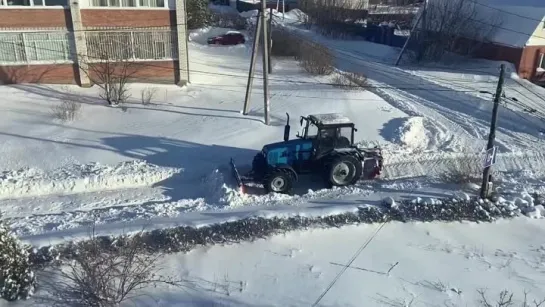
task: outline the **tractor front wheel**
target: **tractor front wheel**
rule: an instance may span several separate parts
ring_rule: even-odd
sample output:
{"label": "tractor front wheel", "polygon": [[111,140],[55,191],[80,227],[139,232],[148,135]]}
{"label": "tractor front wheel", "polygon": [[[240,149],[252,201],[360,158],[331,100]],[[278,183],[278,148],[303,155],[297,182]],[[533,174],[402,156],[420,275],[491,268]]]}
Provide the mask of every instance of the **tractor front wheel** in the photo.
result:
{"label": "tractor front wheel", "polygon": [[265,176],[264,181],[264,186],[267,193],[273,192],[286,194],[290,193],[293,186],[294,179],[289,170],[279,169],[274,170]]}
{"label": "tractor front wheel", "polygon": [[363,173],[363,169],[361,161],[355,157],[351,155],[340,155],[335,157],[329,165],[327,176],[329,183],[333,186],[347,186],[355,184],[359,180]]}

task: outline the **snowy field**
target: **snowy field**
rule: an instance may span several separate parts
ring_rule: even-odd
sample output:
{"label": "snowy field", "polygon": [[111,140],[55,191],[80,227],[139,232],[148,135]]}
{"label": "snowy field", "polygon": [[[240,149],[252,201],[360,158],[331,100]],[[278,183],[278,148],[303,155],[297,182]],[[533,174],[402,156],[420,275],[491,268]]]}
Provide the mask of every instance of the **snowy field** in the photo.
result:
{"label": "snowy field", "polygon": [[[350,226],[334,229],[318,229],[294,232],[248,243],[198,248],[186,254],[169,254],[161,263],[167,275],[183,282],[183,288],[161,286],[127,302],[127,306],[311,306],[323,295],[317,306],[461,306],[482,306],[479,291],[483,291],[492,305],[499,299],[501,290],[509,290],[513,295],[513,306],[521,306],[526,292],[528,302],[545,299],[545,247],[543,239],[545,226],[541,220],[521,219],[482,224],[466,223],[392,223]],[[49,306],[41,303],[47,296],[46,290],[38,290],[30,303],[34,306]],[[25,306],[23,301],[16,306]]]}
{"label": "snowy field", "polygon": [[522,219],[509,222],[490,224],[407,224],[395,223],[387,224],[375,235],[380,225],[350,226],[338,229],[297,232],[251,243],[198,249],[185,255],[172,255],[166,260],[172,271],[193,282],[188,293],[168,289],[150,302],[165,306],[181,302],[191,306],[287,306],[311,306],[328,287],[362,245],[372,238],[372,240],[321,300],[319,306],[480,306],[478,290],[485,289],[490,302],[495,302],[504,288],[513,292],[516,302],[520,303],[527,290],[529,302],[545,298],[545,248],[543,238],[545,227],[542,221]]}
{"label": "snowy field", "polygon": [[[280,20],[304,37],[326,44],[334,51],[338,70],[364,73],[371,84],[366,91],[347,91],[330,86],[331,77],[308,76],[293,60],[273,58],[273,72],[270,76],[271,126],[264,125],[262,80],[258,63],[249,116],[241,115],[252,43],[231,47],[206,46],[206,38],[230,29],[204,29],[190,33],[190,85],[183,88],[172,85],[130,84],[132,99],[121,108],[107,107],[98,97],[98,89],[42,84],[0,86],[0,157],[0,210],[2,217],[23,240],[40,247],[87,237],[89,222],[96,221],[98,234],[113,235],[142,228],[157,229],[187,225],[195,227],[253,216],[320,216],[352,211],[362,205],[380,206],[387,196],[399,201],[419,197],[428,199],[477,194],[478,184],[446,184],[437,178],[456,161],[470,161],[480,171],[492,108],[492,97],[497,81],[499,62],[475,60],[446,66],[393,66],[399,50],[363,41],[328,39],[295,27],[298,14],[292,13]],[[513,67],[508,65],[504,102],[500,110],[496,139],[499,150],[497,161],[497,189],[506,205],[526,208],[523,213],[538,219],[520,218],[488,224],[456,223],[388,223],[320,302],[326,306],[398,306],[436,306],[477,306],[478,288],[489,288],[490,298],[497,298],[500,290],[509,289],[519,301],[527,289],[532,300],[544,298],[544,207],[528,205],[529,193],[545,193],[545,123],[544,90],[513,75]],[[325,230],[300,231],[250,243],[199,248],[188,253],[168,256],[167,269],[193,282],[186,291],[163,288],[141,305],[238,306],[310,306],[357,250],[372,234],[379,225],[364,225]],[[264,144],[281,141],[287,112],[291,117],[292,139],[299,128],[299,116],[320,113],[344,113],[357,124],[356,142],[363,144],[378,143],[384,150],[386,168],[380,180],[359,182],[353,187],[326,190],[320,182],[301,182],[293,196],[265,194],[257,190],[243,196],[237,191],[228,168],[229,158],[234,158],[243,170]],[[81,116],[71,123],[54,120],[50,109],[66,97],[83,102]],[[140,102],[140,90],[152,87],[158,92],[149,106]],[[389,275],[384,273],[396,263]],[[256,12],[245,12],[247,18]]]}

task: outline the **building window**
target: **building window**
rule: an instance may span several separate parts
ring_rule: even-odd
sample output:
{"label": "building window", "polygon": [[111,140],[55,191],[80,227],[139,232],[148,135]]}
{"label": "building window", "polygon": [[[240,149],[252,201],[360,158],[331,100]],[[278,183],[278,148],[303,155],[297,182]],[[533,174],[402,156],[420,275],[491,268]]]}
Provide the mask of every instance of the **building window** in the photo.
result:
{"label": "building window", "polygon": [[539,59],[539,61],[537,69],[543,71],[545,71],[545,54],[543,53],[541,53]]}
{"label": "building window", "polygon": [[172,59],[175,55],[173,49],[174,33],[169,30],[143,31],[88,31],[86,34],[88,54],[90,60],[121,59],[150,60]]}
{"label": "building window", "polygon": [[0,5],[15,6],[68,6],[68,1],[66,0],[0,0]]}
{"label": "building window", "polygon": [[29,63],[42,62],[71,61],[72,59],[70,47],[71,45],[69,33],[63,32],[36,32],[28,33],[22,32],[16,33],[4,32],[0,34],[0,62],[5,63]]}
{"label": "building window", "polygon": [[[92,0],[92,6],[97,7],[157,7],[159,8],[166,7],[166,3],[165,0]],[[20,1],[22,0],[17,0]]]}

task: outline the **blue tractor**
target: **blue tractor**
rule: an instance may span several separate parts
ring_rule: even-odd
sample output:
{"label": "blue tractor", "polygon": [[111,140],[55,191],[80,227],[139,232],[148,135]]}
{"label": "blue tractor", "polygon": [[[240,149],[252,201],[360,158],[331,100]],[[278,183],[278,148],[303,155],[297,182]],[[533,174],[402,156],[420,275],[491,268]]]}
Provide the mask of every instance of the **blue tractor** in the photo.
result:
{"label": "blue tractor", "polygon": [[354,134],[357,130],[352,122],[341,114],[331,113],[312,115],[305,117],[301,116],[300,121],[302,132],[297,134],[297,138],[290,140],[289,113],[284,132],[284,141],[265,145],[261,151],[254,157],[251,171],[247,174],[241,176],[232,158],[230,162],[234,176],[240,188],[244,187],[245,183],[261,183],[267,192],[290,194],[301,173],[321,176],[329,187],[336,186],[347,186],[352,185],[362,178],[371,179],[381,174],[383,163],[382,151],[379,147],[367,148],[360,148],[354,145]]}

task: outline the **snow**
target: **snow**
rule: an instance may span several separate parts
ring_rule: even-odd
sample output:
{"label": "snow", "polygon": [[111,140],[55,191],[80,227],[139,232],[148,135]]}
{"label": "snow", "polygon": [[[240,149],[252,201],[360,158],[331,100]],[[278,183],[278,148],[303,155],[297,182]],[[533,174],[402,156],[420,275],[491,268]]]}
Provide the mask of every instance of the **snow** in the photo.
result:
{"label": "snow", "polygon": [[[516,219],[511,221],[479,224],[471,223],[388,223],[377,232],[380,225],[372,224],[329,229],[316,229],[293,232],[245,243],[201,247],[186,253],[168,254],[161,262],[162,274],[185,281],[183,289],[161,285],[126,303],[131,306],[311,306],[332,285],[317,306],[407,306],[430,306],[439,302],[448,306],[479,306],[480,294],[476,291],[484,289],[489,300],[496,302],[502,289],[514,293],[515,304],[519,307],[526,291],[529,301],[540,300],[545,297],[543,269],[545,252],[543,241],[545,226],[541,220]],[[44,306],[39,299],[45,294],[39,287],[33,300],[12,304],[17,306],[30,303],[34,306]],[[337,280],[338,274],[354,255],[355,259]],[[359,248],[363,248],[360,254],[355,253]]]}
{"label": "snow", "polygon": [[415,116],[416,117],[400,118],[399,121],[389,123],[393,128],[394,130],[392,134],[392,142],[400,144],[414,150],[425,150],[429,148],[433,148],[435,140],[443,138],[442,132],[435,130],[433,124],[423,117]]}
{"label": "snow", "polygon": [[[365,91],[345,91],[331,87],[329,77],[313,77],[306,74],[290,59],[273,59],[274,73],[270,75],[271,126],[263,125],[262,85],[257,71],[249,115],[241,115],[250,55],[250,44],[226,47],[212,48],[205,44],[206,38],[232,29],[207,28],[190,32],[191,85],[183,88],[171,85],[131,84],[132,101],[126,104],[126,111],[108,107],[99,101],[96,88],[86,89],[53,85],[29,84],[0,87],[0,91],[6,99],[0,104],[1,177],[0,209],[18,234],[37,235],[85,227],[98,214],[98,224],[135,223],[156,218],[166,218],[170,221],[156,225],[170,225],[189,213],[212,212],[233,212],[242,207],[251,211],[285,206],[306,207],[314,201],[324,201],[330,205],[340,199],[355,197],[367,204],[377,204],[397,191],[408,193],[432,188],[429,178],[436,178],[452,167],[453,163],[472,161],[480,166],[484,153],[492,104],[490,96],[477,91],[482,90],[494,92],[498,62],[480,61],[430,67],[395,67],[391,64],[397,55],[397,49],[367,42],[332,40],[304,31],[300,33],[327,44],[336,52],[338,69],[365,73],[372,87]],[[298,127],[298,117],[313,114],[342,114],[350,117],[358,129],[354,139],[361,147],[377,141],[383,149],[385,167],[380,185],[363,181],[352,187],[328,190],[319,182],[312,181],[299,183],[293,196],[271,194],[265,196],[259,187],[247,187],[247,194],[240,194],[230,173],[228,162],[234,157],[241,171],[247,170],[255,154],[266,144],[281,141],[287,111],[290,115],[292,128]],[[512,105],[506,105],[500,112],[497,142],[500,148],[494,169],[502,182],[495,186],[506,193],[514,189],[542,191],[540,179],[545,176],[545,142],[537,133],[541,120]],[[84,103],[82,116],[73,122],[64,123],[53,120],[49,114],[50,107],[66,95]],[[521,92],[520,101],[545,111],[536,95],[541,89],[514,78],[507,78],[506,94]],[[140,89],[157,87],[157,95],[151,105],[143,105],[138,101]],[[439,193],[450,195],[460,189],[474,196],[477,188],[445,186],[439,189]]]}
{"label": "snow", "polygon": [[[96,221],[98,236],[189,225],[199,227],[249,217],[321,216],[354,211],[367,206],[396,206],[406,199],[431,206],[441,205],[441,198],[469,199],[478,193],[478,183],[456,184],[441,182],[437,179],[459,162],[470,163],[480,172],[492,108],[492,94],[495,90],[499,62],[463,59],[447,65],[393,66],[399,49],[362,41],[329,39],[295,27],[299,13],[295,9],[285,14],[273,13],[280,22],[306,37],[328,45],[334,53],[337,69],[367,75],[370,86],[366,91],[346,91],[332,87],[328,76],[308,76],[293,60],[273,58],[273,72],[270,76],[271,126],[264,125],[261,73],[258,65],[248,115],[241,115],[252,43],[226,47],[208,47],[207,37],[228,32],[232,29],[209,28],[191,31],[189,44],[191,84],[183,88],[172,85],[130,84],[132,99],[121,108],[110,108],[98,99],[98,89],[42,84],[23,84],[0,87],[0,153],[0,209],[2,217],[25,242],[43,246],[86,238],[89,224]],[[321,303],[328,305],[358,306],[363,302],[393,304],[417,296],[415,305],[448,300],[457,305],[471,305],[477,298],[476,289],[487,286],[495,295],[505,286],[520,296],[526,285],[537,298],[543,297],[541,264],[545,210],[533,193],[545,194],[545,141],[541,133],[545,124],[544,90],[515,76],[509,65],[504,94],[517,98],[501,105],[496,142],[499,150],[494,167],[494,188],[501,205],[521,211],[528,217],[485,225],[466,223],[388,223]],[[216,276],[227,276],[241,282],[242,290],[228,296],[209,290],[193,299],[193,304],[307,306],[315,300],[341,268],[331,262],[344,264],[375,229],[377,225],[359,225],[338,229],[302,231],[239,245],[204,247],[187,254],[169,255],[168,271],[208,284],[220,284]],[[299,117],[311,114],[330,114],[336,123],[346,120],[340,114],[350,117],[358,129],[354,140],[362,147],[377,141],[383,149],[385,168],[380,180],[362,181],[351,187],[326,189],[321,180],[300,180],[293,195],[266,194],[258,186],[247,186],[247,194],[240,194],[229,171],[229,159],[234,158],[242,171],[248,168],[254,156],[264,145],[282,140],[287,111],[292,129],[299,126]],[[84,103],[82,115],[73,122],[59,122],[50,116],[51,107],[67,97]],[[157,301],[142,305],[176,305],[188,301],[186,292],[164,288],[157,291]],[[158,92],[149,106],[139,102],[140,90],[153,86]],[[385,272],[400,262],[389,274],[378,274],[360,269]],[[441,281],[440,291],[423,285],[436,285]],[[524,112],[530,106],[538,112]]]}
{"label": "snow", "polygon": [[191,290],[187,293],[173,289],[163,289],[168,293],[159,300],[159,306],[167,306],[181,301],[191,306],[200,306],[205,302],[211,305],[218,303],[227,306],[311,306],[328,287],[359,247],[372,237],[370,243],[333,285],[317,306],[386,306],[406,306],[410,301],[414,301],[411,306],[428,306],[438,302],[453,306],[476,306],[480,297],[476,290],[485,289],[490,300],[496,301],[500,291],[507,289],[514,293],[515,300],[520,303],[527,289],[529,301],[543,299],[545,292],[541,285],[545,280],[542,271],[544,250],[542,238],[545,228],[542,223],[523,220],[507,223],[481,224],[413,224],[394,223],[388,224],[374,237],[379,225],[349,226],[338,229],[305,231],[276,236],[270,239],[237,245],[202,248],[185,255],[171,255],[165,260],[170,272],[195,282],[201,291]]}
{"label": "snow", "polygon": [[114,166],[102,165],[96,163],[78,164],[48,172],[33,168],[26,168],[13,171],[5,171],[0,174],[0,199],[6,198],[27,197],[60,193],[61,194],[78,193],[110,190],[148,186],[168,178],[181,171],[180,169],[163,167],[150,164],[145,161],[135,161],[122,162]]}
{"label": "snow", "polygon": [[309,115],[313,120],[324,125],[345,124],[353,123],[352,122],[349,118],[342,114],[334,113],[330,113],[326,114],[315,114]]}

